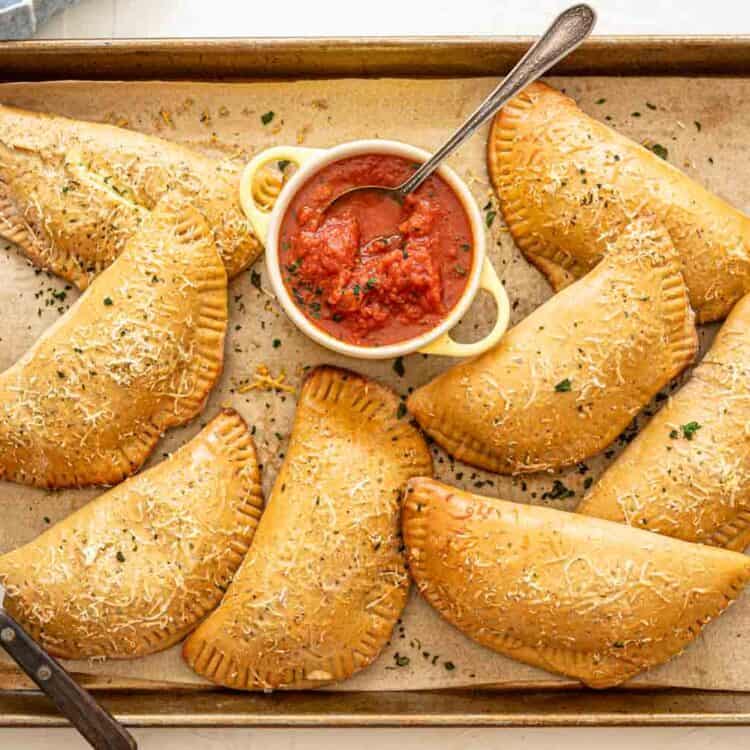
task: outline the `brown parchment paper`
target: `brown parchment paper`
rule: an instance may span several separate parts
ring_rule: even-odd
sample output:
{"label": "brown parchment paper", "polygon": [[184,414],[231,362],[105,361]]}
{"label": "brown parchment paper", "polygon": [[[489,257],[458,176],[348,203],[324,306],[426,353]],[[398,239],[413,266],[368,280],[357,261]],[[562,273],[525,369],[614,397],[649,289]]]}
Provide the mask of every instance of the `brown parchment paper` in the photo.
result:
{"label": "brown parchment paper", "polygon": [[[263,82],[243,84],[68,82],[0,85],[0,102],[84,119],[106,121],[182,142],[242,164],[255,151],[277,143],[325,147],[356,138],[395,138],[434,151],[495,84],[491,78],[438,80],[362,80]],[[750,209],[750,181],[744,178],[750,144],[750,80],[710,79],[571,78],[551,80],[579,100],[583,108],[639,141],[664,145],[672,162],[738,206]],[[304,367],[329,362],[353,368],[385,382],[403,394],[451,365],[448,359],[415,355],[405,358],[403,377],[394,370],[392,362],[349,361],[311,343],[290,324],[267,289],[262,258],[253,269],[261,278],[244,273],[230,285],[230,323],[224,373],[202,416],[186,427],[170,432],[156,448],[151,464],[190,439],[223,405],[232,405],[254,426],[267,495],[285,450],[295,404],[294,395],[240,390],[261,363],[296,387]],[[394,690],[489,685],[509,687],[576,684],[497,655],[467,640],[414,593],[388,647],[373,666],[333,690]],[[631,684],[750,691],[750,594],[744,595],[679,658],[634,680]],[[62,281],[34,269],[14,248],[0,248],[0,369],[11,365],[78,295]],[[586,478],[596,479],[633,433],[631,429],[604,454],[563,473],[515,479],[489,474],[455,462],[435,448],[437,477],[458,486],[520,502],[544,503],[572,510],[581,498]],[[15,548],[99,494],[100,490],[48,492],[0,482],[0,552]],[[182,663],[177,647],[163,653],[134,661],[65,663],[91,685],[127,686],[207,685]],[[513,323],[522,318],[552,294],[546,283],[517,251],[498,214],[490,229],[489,254],[504,281],[511,300]],[[469,185],[480,205],[496,210],[485,167],[486,127],[449,160]],[[457,338],[471,338],[489,327],[493,312],[487,300],[479,298],[458,329]],[[7,660],[0,663],[0,687],[25,686]],[[559,479],[575,496],[559,499],[552,480]],[[714,332],[705,328],[700,334],[705,348]],[[260,116],[273,111],[273,119],[264,126]]]}

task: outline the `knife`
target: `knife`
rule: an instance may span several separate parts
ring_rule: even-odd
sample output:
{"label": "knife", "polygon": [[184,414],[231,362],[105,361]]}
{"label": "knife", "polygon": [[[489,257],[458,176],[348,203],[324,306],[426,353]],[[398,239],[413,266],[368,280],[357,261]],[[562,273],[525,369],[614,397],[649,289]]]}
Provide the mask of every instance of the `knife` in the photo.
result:
{"label": "knife", "polygon": [[96,750],[135,750],[137,745],[133,737],[103,708],[95,701],[91,694],[79,686],[57,661],[45,652],[39,645],[3,607],[5,588],[0,583],[0,645],[18,665],[55,704],[58,709]]}

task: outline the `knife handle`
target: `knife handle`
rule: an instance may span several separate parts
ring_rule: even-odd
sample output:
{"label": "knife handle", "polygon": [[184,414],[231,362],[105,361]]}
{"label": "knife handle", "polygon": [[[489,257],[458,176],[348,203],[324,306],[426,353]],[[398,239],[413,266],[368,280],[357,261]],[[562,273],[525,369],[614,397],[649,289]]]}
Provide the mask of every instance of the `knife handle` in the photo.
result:
{"label": "knife handle", "polygon": [[79,686],[54,658],[48,655],[9,614],[0,609],[0,645],[48,697],[54,702],[58,709],[96,750],[135,750],[137,745],[133,737],[103,708],[95,701],[92,695]]}

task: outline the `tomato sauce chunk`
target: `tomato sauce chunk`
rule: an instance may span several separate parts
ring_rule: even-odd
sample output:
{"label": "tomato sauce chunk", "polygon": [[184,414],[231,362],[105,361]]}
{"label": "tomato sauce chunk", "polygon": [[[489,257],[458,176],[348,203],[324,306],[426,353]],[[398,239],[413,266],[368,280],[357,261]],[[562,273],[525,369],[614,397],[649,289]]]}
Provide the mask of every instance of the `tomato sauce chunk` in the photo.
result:
{"label": "tomato sauce chunk", "polygon": [[322,209],[335,197],[350,187],[365,185],[398,186],[420,166],[400,156],[370,154],[347,158],[326,166],[306,182],[292,200],[282,222],[279,239],[280,266],[285,285],[296,304],[315,325],[341,341],[358,346],[380,346],[412,339],[436,327],[452,310],[464,292],[472,267],[473,249],[470,222],[460,199],[444,179],[433,174],[402,204],[374,190],[345,197],[324,214]]}

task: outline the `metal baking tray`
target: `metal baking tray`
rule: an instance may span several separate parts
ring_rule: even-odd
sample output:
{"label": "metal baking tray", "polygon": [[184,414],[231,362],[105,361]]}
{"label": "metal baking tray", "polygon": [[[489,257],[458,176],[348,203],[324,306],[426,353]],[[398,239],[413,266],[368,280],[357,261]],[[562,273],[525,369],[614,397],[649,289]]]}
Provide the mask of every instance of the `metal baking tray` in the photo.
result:
{"label": "metal baking tray", "polygon": [[[115,690],[94,686],[102,703],[128,726],[275,726],[279,727],[372,726],[519,726],[750,725],[750,693],[689,690],[622,689],[599,692],[587,690],[494,690],[488,689],[400,692],[295,692],[270,694],[241,694],[219,689],[175,689],[164,685],[151,689]],[[40,41],[0,43],[0,81],[58,80],[63,79],[136,80],[140,79],[226,81],[398,75],[410,77],[499,76],[506,72],[531,42],[523,38],[450,38],[146,40],[87,41]],[[750,76],[750,38],[746,37],[611,37],[589,40],[553,72],[563,75],[632,76]],[[34,691],[0,691],[0,726],[58,726],[66,724],[46,698]]]}

